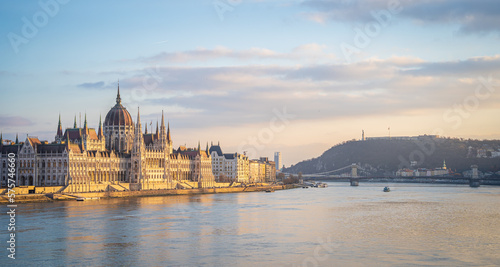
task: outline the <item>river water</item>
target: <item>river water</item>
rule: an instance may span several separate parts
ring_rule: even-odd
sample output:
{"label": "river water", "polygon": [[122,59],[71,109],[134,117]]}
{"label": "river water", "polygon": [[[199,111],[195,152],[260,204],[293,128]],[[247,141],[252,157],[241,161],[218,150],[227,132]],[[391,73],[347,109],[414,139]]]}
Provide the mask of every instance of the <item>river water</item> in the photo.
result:
{"label": "river water", "polygon": [[[489,266],[500,265],[500,187],[483,186],[476,188],[460,185],[393,184],[389,193],[381,192],[385,184],[361,182],[359,187],[352,187],[345,183],[330,183],[328,188],[295,189],[268,193],[264,192],[110,199],[80,202],[73,201],[49,203],[19,204],[16,213],[16,260],[10,260],[4,247],[3,264],[53,266],[144,266],[395,266]],[[6,248],[8,216],[2,211],[0,232]]]}

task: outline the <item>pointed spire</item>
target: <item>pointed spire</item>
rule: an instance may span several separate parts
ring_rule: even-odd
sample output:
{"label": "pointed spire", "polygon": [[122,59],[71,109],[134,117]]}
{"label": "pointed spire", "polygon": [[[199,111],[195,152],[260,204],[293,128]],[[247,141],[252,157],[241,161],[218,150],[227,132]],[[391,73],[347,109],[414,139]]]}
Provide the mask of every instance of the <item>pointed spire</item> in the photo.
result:
{"label": "pointed spire", "polygon": [[16,133],[16,139],[15,144],[19,144],[18,135],[18,133]]}
{"label": "pointed spire", "polygon": [[160,136],[159,138],[162,144],[165,144],[163,143],[167,142],[167,136],[165,127],[164,118],[164,113],[162,109],[162,114],[160,130]]}
{"label": "pointed spire", "polygon": [[159,135],[159,129],[158,125],[158,121],[157,119],[156,128],[156,139],[158,139]]}
{"label": "pointed spire", "polygon": [[207,155],[209,150],[208,144],[208,141],[207,140],[206,149]]}
{"label": "pointed spire", "polygon": [[59,113],[59,118],[57,132],[56,136],[61,137],[63,135],[62,128],[61,120],[61,116]]}
{"label": "pointed spire", "polygon": [[120,90],[119,85],[119,81],[118,79],[118,84],[117,95],[116,102],[117,104],[121,104]]}
{"label": "pointed spire", "polygon": [[219,140],[217,146],[220,146],[220,143]]}
{"label": "pointed spire", "polygon": [[74,124],[73,128],[79,128],[77,126],[76,115],[75,113]]}
{"label": "pointed spire", "polygon": [[147,127],[147,122],[145,125],[145,134],[148,134]]}
{"label": "pointed spire", "polygon": [[201,151],[200,144],[200,140],[198,143],[198,151]]}
{"label": "pointed spire", "polygon": [[136,149],[141,148],[143,144],[144,146],[143,139],[142,129],[140,118],[140,111],[138,106],[137,121],[137,122],[135,130],[134,145],[134,150],[137,151]]}
{"label": "pointed spire", "polygon": [[140,109],[138,106],[137,121],[137,127],[139,131],[143,130],[141,129],[140,114]]}
{"label": "pointed spire", "polygon": [[167,140],[170,141],[171,140],[170,135],[169,121],[168,123],[167,136]]}
{"label": "pointed spire", "polygon": [[88,132],[87,124],[87,120],[86,113],[85,114],[84,121],[84,125],[83,130],[84,128],[84,134],[87,134]]}
{"label": "pointed spire", "polygon": [[4,145],[3,144],[3,133],[0,132],[0,146]]}
{"label": "pointed spire", "polygon": [[162,129],[163,130],[165,126],[164,123],[164,112],[162,109],[161,127]]}
{"label": "pointed spire", "polygon": [[101,115],[100,114],[99,125],[98,136],[100,140],[104,135],[103,134],[102,123],[101,119]]}

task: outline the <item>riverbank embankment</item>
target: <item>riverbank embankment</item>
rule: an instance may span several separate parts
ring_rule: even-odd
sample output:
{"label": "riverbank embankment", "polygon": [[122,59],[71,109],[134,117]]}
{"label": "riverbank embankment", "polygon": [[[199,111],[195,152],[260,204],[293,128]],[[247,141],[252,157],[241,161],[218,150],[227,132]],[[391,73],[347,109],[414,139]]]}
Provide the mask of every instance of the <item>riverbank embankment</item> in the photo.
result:
{"label": "riverbank embankment", "polygon": [[[74,200],[78,199],[83,200],[90,199],[113,198],[138,197],[159,196],[185,195],[206,194],[229,193],[235,193],[250,192],[282,190],[295,188],[293,185],[268,185],[266,186],[229,187],[215,188],[178,189],[139,190],[137,191],[111,191],[99,192],[77,193],[59,193],[37,194],[23,194],[15,195],[13,198],[16,204],[19,203],[47,202],[58,201]],[[0,203],[6,204],[10,204],[8,194],[4,194],[0,196]]]}

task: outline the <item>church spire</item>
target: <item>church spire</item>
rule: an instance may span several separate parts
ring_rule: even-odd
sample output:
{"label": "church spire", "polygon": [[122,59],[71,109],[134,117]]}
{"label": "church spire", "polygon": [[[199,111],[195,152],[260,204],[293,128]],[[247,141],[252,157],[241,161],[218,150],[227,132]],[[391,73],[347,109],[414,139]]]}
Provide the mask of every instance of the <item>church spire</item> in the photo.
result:
{"label": "church spire", "polygon": [[0,132],[0,146],[3,146],[3,133]]}
{"label": "church spire", "polygon": [[121,104],[120,90],[119,85],[119,81],[118,79],[118,84],[117,95],[116,102],[117,104]]}
{"label": "church spire", "polygon": [[73,128],[79,128],[77,127],[76,114],[74,120],[74,124]]}
{"label": "church spire", "polygon": [[16,133],[16,139],[15,144],[19,144],[18,135],[18,133]]}
{"label": "church spire", "polygon": [[200,140],[198,143],[198,152],[202,151],[201,150],[200,145]]}
{"label": "church spire", "polygon": [[208,156],[209,147],[208,146],[208,140],[206,146],[206,152]]}
{"label": "church spire", "polygon": [[148,134],[147,126],[147,122],[146,121],[145,128],[145,134]]}

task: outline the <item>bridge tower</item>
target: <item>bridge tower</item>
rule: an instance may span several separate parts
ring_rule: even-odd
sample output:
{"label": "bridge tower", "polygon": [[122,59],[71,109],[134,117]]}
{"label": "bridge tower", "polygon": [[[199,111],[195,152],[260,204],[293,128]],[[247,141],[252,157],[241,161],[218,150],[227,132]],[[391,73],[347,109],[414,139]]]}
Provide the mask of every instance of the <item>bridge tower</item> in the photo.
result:
{"label": "bridge tower", "polygon": [[478,172],[478,167],[477,165],[473,165],[471,166],[472,170],[472,177],[473,178],[469,179],[469,183],[470,187],[478,187],[480,186],[480,182]]}
{"label": "bridge tower", "polygon": [[354,178],[358,177],[357,172],[357,167],[359,167],[355,164],[357,163],[352,163],[351,168],[351,177]]}
{"label": "bridge tower", "polygon": [[357,173],[357,167],[356,163],[352,163],[351,168],[351,172],[350,185],[353,186],[357,186],[359,185],[359,181]]}

